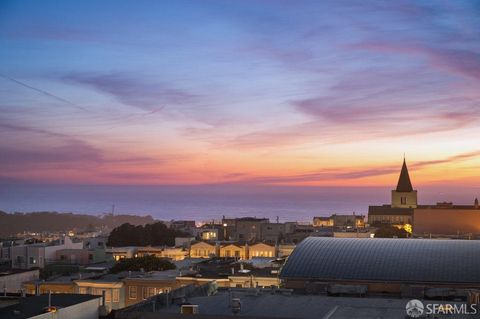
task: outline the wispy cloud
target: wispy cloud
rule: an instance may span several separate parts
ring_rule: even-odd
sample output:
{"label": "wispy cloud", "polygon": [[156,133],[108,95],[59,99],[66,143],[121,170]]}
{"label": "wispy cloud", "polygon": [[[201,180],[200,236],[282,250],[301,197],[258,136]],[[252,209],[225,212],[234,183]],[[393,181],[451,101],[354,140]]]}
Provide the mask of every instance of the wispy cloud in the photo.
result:
{"label": "wispy cloud", "polygon": [[365,50],[387,54],[397,54],[419,56],[427,58],[430,66],[457,75],[465,76],[473,79],[480,80],[480,50],[454,49],[443,47],[434,47],[419,43],[379,42],[370,42],[366,41],[349,46],[350,48],[360,50]]}
{"label": "wispy cloud", "polygon": [[135,76],[123,73],[97,74],[84,74],[77,73],[64,76],[63,79],[69,82],[88,86],[105,93],[112,95],[123,104],[135,107],[152,112],[157,112],[166,107],[186,105],[196,100],[198,96],[185,90],[173,87],[167,84],[148,79],[139,75]]}
{"label": "wispy cloud", "polygon": [[38,166],[43,166],[46,164],[53,164],[70,165],[73,163],[99,163],[102,159],[102,153],[97,149],[83,142],[76,140],[66,140],[61,145],[49,147],[39,147],[35,149],[30,148],[26,149],[19,147],[10,147],[0,146],[0,167],[13,166],[31,165]]}
{"label": "wispy cloud", "polygon": [[[392,166],[381,167],[377,167],[366,169],[354,169],[347,167],[328,169],[322,169],[314,172],[285,176],[267,176],[249,177],[239,181],[243,182],[265,184],[284,184],[295,183],[318,182],[324,182],[348,180],[356,180],[364,178],[381,176],[399,173],[400,167],[397,165],[390,165]],[[480,157],[480,151],[466,153],[460,154],[443,159],[430,161],[422,161],[411,163],[409,167],[411,171],[418,170],[437,165],[451,163],[455,163],[471,159]]]}
{"label": "wispy cloud", "polygon": [[50,168],[61,167],[66,167],[77,170],[98,167],[105,164],[123,164],[132,165],[137,164],[156,163],[158,164],[162,162],[161,158],[154,159],[150,157],[113,154],[101,148],[94,146],[90,143],[69,135],[10,121],[4,119],[0,119],[0,133],[4,136],[14,136],[21,142],[13,145],[4,141],[0,142],[0,167],[11,172],[26,166],[30,169],[50,167]]}

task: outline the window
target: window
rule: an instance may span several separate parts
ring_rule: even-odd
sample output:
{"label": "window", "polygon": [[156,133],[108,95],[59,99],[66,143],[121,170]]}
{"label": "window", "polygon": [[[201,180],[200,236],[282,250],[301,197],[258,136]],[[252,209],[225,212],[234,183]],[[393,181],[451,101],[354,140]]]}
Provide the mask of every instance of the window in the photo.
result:
{"label": "window", "polygon": [[82,294],[87,294],[87,288],[85,287],[80,287],[79,289],[79,293]]}
{"label": "window", "polygon": [[88,260],[91,261],[93,261],[93,254],[89,254],[88,256]]}
{"label": "window", "polygon": [[118,303],[120,298],[120,293],[119,289],[113,289],[112,291],[113,297],[112,295],[113,302]]}
{"label": "window", "polygon": [[407,199],[406,201],[406,197],[401,197],[401,203],[402,205],[406,205]]}
{"label": "window", "polygon": [[240,257],[240,251],[236,250],[235,253],[235,257],[238,257],[236,258]]}
{"label": "window", "polygon": [[32,264],[36,264],[36,259],[34,257],[30,257],[29,259],[29,263]]}
{"label": "window", "polygon": [[111,290],[103,290],[101,291],[105,291],[105,301],[106,303],[110,303],[111,301]]}
{"label": "window", "polygon": [[152,287],[149,287],[148,290],[148,296],[150,297],[155,295],[156,293],[156,288]]}
{"label": "window", "polygon": [[135,286],[130,286],[129,289],[129,299],[137,299],[137,287]]}
{"label": "window", "polygon": [[108,290],[100,288],[92,288],[92,294],[95,295],[102,296],[104,291],[105,293],[105,301],[106,303],[110,303],[111,301],[111,290]]}
{"label": "window", "polygon": [[143,295],[143,297],[142,295],[143,299],[147,299],[148,297],[148,292],[147,287],[143,287],[142,291]]}

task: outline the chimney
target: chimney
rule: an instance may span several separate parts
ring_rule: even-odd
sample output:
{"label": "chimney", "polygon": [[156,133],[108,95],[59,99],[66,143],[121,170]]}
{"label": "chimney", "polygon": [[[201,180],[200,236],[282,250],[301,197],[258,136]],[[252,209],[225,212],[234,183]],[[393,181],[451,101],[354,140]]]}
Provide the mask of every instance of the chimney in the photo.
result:
{"label": "chimney", "polygon": [[474,205],[475,209],[478,209],[479,207],[479,203],[478,198],[475,198]]}

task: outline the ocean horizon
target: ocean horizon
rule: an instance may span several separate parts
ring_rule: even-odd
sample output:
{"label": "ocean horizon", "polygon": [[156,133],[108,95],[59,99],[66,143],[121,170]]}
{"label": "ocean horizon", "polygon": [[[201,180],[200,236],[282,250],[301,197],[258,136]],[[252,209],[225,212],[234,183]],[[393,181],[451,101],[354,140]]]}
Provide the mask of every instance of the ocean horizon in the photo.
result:
{"label": "ocean horizon", "polygon": [[[79,185],[0,184],[0,209],[9,213],[18,212],[51,211],[99,215],[111,212],[115,204],[114,214],[150,215],[158,220],[193,220],[200,221],[219,220],[223,217],[265,217],[272,220],[308,222],[315,216],[328,216],[332,214],[350,214],[367,215],[369,205],[389,204],[391,187],[318,187],[218,185],[169,186],[125,186]],[[474,187],[452,188],[450,192],[443,187],[423,187],[418,189],[420,204],[432,204],[442,201],[453,202],[457,204],[472,204],[475,197],[480,194],[479,189]]]}

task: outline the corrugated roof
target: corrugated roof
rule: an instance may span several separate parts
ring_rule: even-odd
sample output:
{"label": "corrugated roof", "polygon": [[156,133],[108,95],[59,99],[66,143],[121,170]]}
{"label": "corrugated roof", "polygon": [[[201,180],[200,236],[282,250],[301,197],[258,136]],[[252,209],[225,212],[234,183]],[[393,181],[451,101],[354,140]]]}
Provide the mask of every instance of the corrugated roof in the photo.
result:
{"label": "corrugated roof", "polygon": [[480,241],[458,240],[398,239],[325,238],[309,237],[298,245],[288,259],[280,274],[280,278],[297,278],[319,280],[358,280],[381,281],[421,282],[470,283],[480,283]]}

